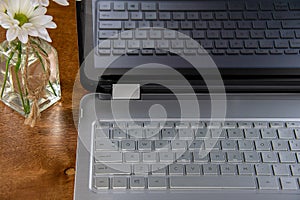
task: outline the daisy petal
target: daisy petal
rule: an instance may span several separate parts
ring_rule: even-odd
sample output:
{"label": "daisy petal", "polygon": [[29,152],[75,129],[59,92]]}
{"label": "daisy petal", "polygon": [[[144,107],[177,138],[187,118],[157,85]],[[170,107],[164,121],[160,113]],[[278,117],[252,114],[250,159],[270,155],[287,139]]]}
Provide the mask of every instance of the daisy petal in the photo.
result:
{"label": "daisy petal", "polygon": [[47,11],[48,10],[44,7],[40,7],[36,8],[33,12],[31,17],[40,16],[41,15],[45,15]]}
{"label": "daisy petal", "polygon": [[44,25],[46,29],[47,28],[53,29],[57,28],[57,26],[54,22],[50,21],[52,22],[48,22],[48,23]]}
{"label": "daisy petal", "polygon": [[43,16],[38,16],[34,17],[29,20],[30,23],[40,25],[44,25],[52,21],[53,17],[48,15],[41,15]]}
{"label": "daisy petal", "polygon": [[12,29],[8,29],[6,33],[6,37],[8,41],[12,41],[16,39],[19,33],[18,28],[10,28]]}
{"label": "daisy petal", "polygon": [[49,5],[49,0],[31,0],[32,3],[34,7],[37,6],[41,6],[48,7]]}
{"label": "daisy petal", "polygon": [[47,30],[45,28],[41,28],[37,31],[39,31],[39,37],[49,42],[53,42],[52,41],[49,35]]}
{"label": "daisy petal", "polygon": [[28,41],[28,35],[27,31],[21,30],[19,32],[18,39],[24,44],[26,44]]}
{"label": "daisy petal", "polygon": [[59,4],[64,6],[68,6],[69,4],[67,0],[52,0],[55,2]]}

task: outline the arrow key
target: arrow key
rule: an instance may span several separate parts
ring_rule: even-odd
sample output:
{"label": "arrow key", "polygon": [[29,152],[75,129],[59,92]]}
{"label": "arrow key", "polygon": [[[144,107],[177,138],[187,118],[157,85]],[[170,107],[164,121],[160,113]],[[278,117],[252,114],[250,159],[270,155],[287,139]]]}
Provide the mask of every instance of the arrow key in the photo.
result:
{"label": "arrow key", "polygon": [[167,182],[165,177],[149,177],[148,180],[148,185],[149,189],[166,189],[167,185]]}

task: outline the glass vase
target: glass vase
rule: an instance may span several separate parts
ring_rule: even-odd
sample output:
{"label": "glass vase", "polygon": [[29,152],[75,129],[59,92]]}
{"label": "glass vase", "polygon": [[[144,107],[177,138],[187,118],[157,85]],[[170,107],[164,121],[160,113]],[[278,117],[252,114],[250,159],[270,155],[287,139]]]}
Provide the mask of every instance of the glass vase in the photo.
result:
{"label": "glass vase", "polygon": [[0,44],[0,88],[1,94],[0,98],[2,102],[25,117],[27,117],[35,111],[37,116],[43,111],[61,99],[61,91],[59,73],[58,59],[56,49],[51,46],[48,42],[37,38],[29,38],[28,44],[23,44],[18,40],[10,42],[5,41]]}

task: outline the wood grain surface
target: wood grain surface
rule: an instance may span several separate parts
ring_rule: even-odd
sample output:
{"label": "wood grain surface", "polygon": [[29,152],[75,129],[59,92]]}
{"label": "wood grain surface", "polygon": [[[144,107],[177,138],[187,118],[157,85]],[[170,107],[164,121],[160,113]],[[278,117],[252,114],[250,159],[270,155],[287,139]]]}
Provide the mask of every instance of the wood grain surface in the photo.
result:
{"label": "wood grain surface", "polygon": [[[79,99],[86,92],[78,85],[76,86],[77,92],[76,101],[72,101],[72,95],[75,78],[79,69],[77,40],[76,21],[75,0],[71,0],[68,7],[59,6],[52,2],[49,8],[48,13],[53,16],[58,28],[54,30],[50,30],[50,35],[53,41],[52,45],[57,49],[59,58],[62,93],[62,100],[54,106],[43,112],[40,120],[34,129],[24,125],[24,118],[0,102],[0,199],[3,200],[56,200],[73,199],[74,179],[74,172],[76,153],[77,132],[75,124],[73,120],[73,109],[76,116]],[[5,31],[0,29],[0,38],[1,42],[5,39]]]}

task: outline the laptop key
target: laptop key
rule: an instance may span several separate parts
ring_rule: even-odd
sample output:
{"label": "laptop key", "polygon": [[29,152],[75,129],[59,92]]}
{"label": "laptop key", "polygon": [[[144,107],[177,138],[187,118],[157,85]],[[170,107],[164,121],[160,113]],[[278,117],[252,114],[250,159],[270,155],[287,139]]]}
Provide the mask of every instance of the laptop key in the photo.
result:
{"label": "laptop key", "polygon": [[183,12],[173,12],[172,16],[173,18],[173,20],[184,20],[185,18],[185,13]]}
{"label": "laptop key", "polygon": [[201,169],[201,165],[193,164],[188,164],[186,165],[185,166],[186,170],[186,174],[189,175],[200,175]]}
{"label": "laptop key", "polygon": [[217,151],[214,151],[210,152],[211,163],[212,162],[225,162],[226,160],[225,152],[219,151],[215,152]]}
{"label": "laptop key", "polygon": [[127,189],[127,177],[113,177],[112,180],[112,188],[115,189]]}
{"label": "laptop key", "polygon": [[296,55],[294,54],[299,54],[299,50],[293,49],[288,49],[284,51],[286,55],[287,54],[289,54],[292,55],[290,54]]}
{"label": "laptop key", "polygon": [[135,29],[136,27],[136,22],[132,21],[125,21],[124,24],[124,29]]}
{"label": "laptop key", "polygon": [[270,122],[271,129],[272,128],[280,128],[285,127],[285,124],[282,122]]}
{"label": "laptop key", "polygon": [[152,175],[166,175],[167,170],[168,166],[167,164],[152,164],[151,167],[151,171]]}
{"label": "laptop key", "polygon": [[166,189],[167,185],[167,179],[164,177],[156,177],[152,176],[148,178],[148,188],[151,189]]}
{"label": "laptop key", "polygon": [[97,175],[105,175],[109,174],[116,175],[130,175],[131,173],[131,165],[127,164],[107,164],[109,165],[101,164],[96,164],[94,167],[94,173]]}
{"label": "laptop key", "polygon": [[298,140],[291,140],[289,141],[290,147],[290,149],[293,151],[300,151],[300,141]]}
{"label": "laptop key", "polygon": [[131,19],[134,20],[142,20],[143,16],[143,13],[141,12],[131,12]]}
{"label": "laptop key", "polygon": [[228,138],[231,139],[239,139],[244,138],[244,134],[242,129],[229,129],[227,130],[228,134]]}
{"label": "laptop key", "polygon": [[293,176],[300,176],[300,165],[298,164],[293,164],[295,165],[291,165],[291,169]]}
{"label": "laptop key", "polygon": [[169,174],[172,175],[183,175],[184,169],[184,165],[178,164],[173,164],[169,165]]}
{"label": "laptop key", "polygon": [[255,2],[249,1],[247,1],[246,4],[246,9],[251,11],[255,11],[259,9],[258,7],[260,6]]}
{"label": "laptop key", "polygon": [[169,150],[170,148],[170,144],[168,140],[158,140],[154,141],[154,146],[155,150],[160,151],[165,150]]}
{"label": "laptop key", "polygon": [[296,158],[295,153],[291,152],[279,152],[279,158],[281,163],[294,163],[296,162]]}
{"label": "laptop key", "polygon": [[272,142],[273,150],[278,151],[287,151],[289,147],[288,146],[288,142],[283,140],[273,140]]}
{"label": "laptop key", "polygon": [[187,148],[187,144],[185,140],[171,140],[171,146],[172,150],[186,150]]}
{"label": "laptop key", "polygon": [[249,164],[238,164],[238,171],[239,175],[254,175],[254,169],[253,165]]}
{"label": "laptop key", "polygon": [[149,173],[150,172],[149,167],[149,166],[148,164],[137,164],[133,165],[133,172],[135,175],[139,174],[143,174],[145,175]]}
{"label": "laptop key", "polygon": [[94,186],[98,189],[109,189],[109,178],[105,177],[96,177],[94,180]]}
{"label": "laptop key", "polygon": [[107,30],[120,29],[122,28],[122,24],[121,21],[100,21],[99,24],[99,28],[102,29]]}
{"label": "laptop key", "polygon": [[198,12],[188,12],[187,15],[187,19],[190,20],[198,20],[199,19],[199,15]]}
{"label": "laptop key", "polygon": [[288,165],[282,164],[274,164],[273,167],[274,175],[279,176],[289,176],[290,174],[290,169]]}
{"label": "laptop key", "polygon": [[266,22],[264,21],[255,21],[257,22],[252,22],[254,30],[255,29],[265,29],[266,27]]}
{"label": "laptop key", "polygon": [[247,129],[243,130],[245,131],[245,137],[248,139],[259,139],[260,137],[260,133],[259,129]]}
{"label": "laptop key", "polygon": [[160,152],[158,153],[159,155],[160,162],[173,162],[175,157],[175,153],[171,152]]}
{"label": "laptop key", "polygon": [[297,139],[300,139],[300,128],[295,128],[297,129],[294,129],[296,136]]}
{"label": "laptop key", "polygon": [[254,145],[252,140],[238,140],[238,144],[240,152],[241,151],[253,151],[254,149]]}
{"label": "laptop key", "polygon": [[294,39],[295,38],[294,31],[288,30],[281,30],[280,32],[281,38],[286,39]]}
{"label": "laptop key", "polygon": [[255,178],[250,176],[236,177],[238,176],[209,176],[187,177],[173,176],[175,177],[170,177],[170,188],[173,189],[227,189],[256,189]]}
{"label": "laptop key", "polygon": [[143,177],[130,177],[130,188],[135,189],[144,189],[145,187],[145,178]]}
{"label": "laptop key", "polygon": [[208,2],[204,4],[200,2],[199,1],[199,5],[197,2],[185,2],[184,4],[181,2],[160,2],[159,5],[159,10],[163,10],[172,11],[176,10],[183,11],[193,11],[191,10],[198,11],[200,7],[200,10],[211,11],[216,10],[214,11],[221,10],[226,10],[226,4],[222,2]]}
{"label": "laptop key", "polygon": [[119,148],[118,141],[114,140],[110,140],[107,138],[100,138],[100,140],[97,140],[95,143],[95,150],[98,151],[108,150],[109,151],[118,151]]}
{"label": "laptop key", "polygon": [[230,151],[232,152],[227,152],[227,159],[229,163],[239,163],[243,162],[243,160],[242,153],[237,151]]}
{"label": "laptop key", "polygon": [[298,128],[299,127],[300,129],[300,122],[287,122],[286,124],[288,128]]}
{"label": "laptop key", "polygon": [[109,139],[110,137],[110,132],[108,128],[105,128],[101,129],[95,129],[95,136],[96,140],[98,138],[105,138]]}
{"label": "laptop key", "polygon": [[148,20],[156,20],[157,19],[157,15],[156,12],[145,12],[145,19]]}
{"label": "laptop key", "polygon": [[267,25],[268,29],[281,29],[281,22],[279,21],[267,21]]}
{"label": "laptop key", "polygon": [[259,43],[260,48],[265,49],[272,49],[274,45],[274,41],[266,40],[260,40]]}
{"label": "laptop key", "polygon": [[294,131],[293,129],[278,129],[278,135],[280,139],[293,139],[295,138]]}
{"label": "laptop key", "polygon": [[204,145],[206,150],[210,151],[211,150],[219,150],[221,149],[220,142],[218,139],[207,139],[209,140],[204,140]]}
{"label": "laptop key", "polygon": [[260,158],[259,153],[251,151],[249,152],[244,152],[245,163],[246,162],[256,163],[260,162]]}
{"label": "laptop key", "polygon": [[261,163],[257,164],[255,166],[256,171],[256,175],[261,176],[269,176],[273,174],[271,166],[272,165]]}
{"label": "laptop key", "polygon": [[266,163],[277,163],[278,161],[278,157],[276,153],[277,152],[261,152],[262,161]]}
{"label": "laptop key", "polygon": [[171,13],[169,12],[159,12],[159,19],[162,20],[170,20],[171,18]]}
{"label": "laptop key", "polygon": [[143,151],[151,151],[152,145],[152,141],[150,140],[139,140],[138,143],[138,150]]}
{"label": "laptop key", "polygon": [[129,15],[128,12],[116,11],[112,12],[100,12],[99,19],[102,20],[127,20],[129,19]]}
{"label": "laptop key", "polygon": [[279,11],[285,10],[289,10],[289,7],[288,2],[274,2],[275,11],[276,10],[281,10]]}
{"label": "laptop key", "polygon": [[203,167],[203,171],[204,175],[218,175],[219,173],[219,165],[213,164],[204,164]]}
{"label": "laptop key", "polygon": [[119,10],[117,11],[121,10],[125,10],[125,3],[123,2],[115,2],[113,3],[114,5],[114,10]]}
{"label": "laptop key", "polygon": [[134,163],[136,163],[140,161],[139,153],[129,152],[125,152],[124,155],[125,162]]}
{"label": "laptop key", "polygon": [[104,152],[103,151],[95,153],[95,158],[96,162],[102,162],[115,163],[119,163],[117,162],[121,163],[123,159],[122,158],[122,153],[120,152]]}
{"label": "laptop key", "polygon": [[297,180],[296,178],[288,177],[281,177],[280,179],[281,185],[283,190],[297,190],[299,189],[299,185]]}
{"label": "laptop key", "polygon": [[130,2],[130,1],[126,4],[128,4],[128,10],[131,11],[137,11],[139,8],[139,3],[137,2]]}
{"label": "laptop key", "polygon": [[143,153],[143,161],[146,162],[150,162],[154,163],[157,162],[157,156],[156,152],[146,152],[148,153]]}
{"label": "laptop key", "polygon": [[270,141],[266,140],[259,140],[255,141],[255,144],[256,150],[261,151],[270,151],[271,149],[271,145]]}
{"label": "laptop key", "polygon": [[126,132],[127,131],[119,128],[114,128],[112,131],[112,138],[117,139],[126,139],[127,135]]}
{"label": "laptop key", "polygon": [[298,20],[286,20],[282,22],[282,27],[285,29],[299,29],[300,27],[300,21]]}
{"label": "laptop key", "polygon": [[222,150],[236,150],[237,148],[237,144],[235,140],[222,140],[221,142]]}
{"label": "laptop key", "polygon": [[223,164],[220,166],[221,172],[221,174],[224,175],[235,175],[237,172],[236,165],[228,164]]}
{"label": "laptop key", "polygon": [[146,2],[142,2],[141,5],[141,10],[144,11],[155,11],[157,9],[156,4],[157,3],[151,3],[153,2],[150,3]]}
{"label": "laptop key", "polygon": [[272,177],[264,176],[262,177],[258,177],[258,183],[259,189],[269,189],[267,190],[272,189],[279,189],[279,185],[277,177]]}
{"label": "laptop key", "polygon": [[261,134],[263,139],[276,139],[277,137],[277,133],[276,129],[272,128],[270,129],[266,128],[262,128],[264,129],[261,129]]}
{"label": "laptop key", "polygon": [[193,153],[194,162],[197,163],[208,163],[210,159],[209,158],[209,151],[205,151],[198,149],[197,150],[195,149]]}
{"label": "laptop key", "polygon": [[109,2],[100,2],[100,3],[99,9],[102,10],[106,10],[104,11],[111,10],[111,3]]}

